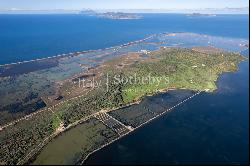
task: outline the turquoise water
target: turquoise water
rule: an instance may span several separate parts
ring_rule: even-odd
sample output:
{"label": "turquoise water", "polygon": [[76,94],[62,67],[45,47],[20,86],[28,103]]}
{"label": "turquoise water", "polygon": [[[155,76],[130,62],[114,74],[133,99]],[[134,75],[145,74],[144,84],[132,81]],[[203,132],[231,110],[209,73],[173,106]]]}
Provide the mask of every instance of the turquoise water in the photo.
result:
{"label": "turquoise water", "polygon": [[104,48],[121,44],[143,38],[154,33],[167,32],[190,32],[221,36],[240,38],[247,38],[248,34],[248,23],[249,15],[219,15],[216,17],[191,17],[181,14],[144,14],[144,18],[140,20],[112,20],[81,15],[0,15],[0,64],[4,64],[14,62],[52,56],[59,54],[75,51],[95,49]]}

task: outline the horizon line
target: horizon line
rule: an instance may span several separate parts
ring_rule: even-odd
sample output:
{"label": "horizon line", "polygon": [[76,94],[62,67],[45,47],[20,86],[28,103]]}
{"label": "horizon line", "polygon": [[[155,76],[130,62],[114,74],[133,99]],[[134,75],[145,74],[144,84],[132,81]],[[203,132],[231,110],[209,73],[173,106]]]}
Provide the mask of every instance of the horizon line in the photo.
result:
{"label": "horizon line", "polygon": [[57,8],[47,9],[32,9],[26,8],[28,9],[22,8],[0,8],[0,12],[1,10],[16,11],[20,11],[24,10],[31,11],[40,11],[61,10],[69,11],[76,10],[80,10],[78,11],[85,10],[211,10],[211,9],[215,10],[232,9],[249,9],[249,6],[245,6],[243,7],[228,7],[214,8],[210,7],[206,8],[84,8],[78,9],[74,8],[70,9]]}

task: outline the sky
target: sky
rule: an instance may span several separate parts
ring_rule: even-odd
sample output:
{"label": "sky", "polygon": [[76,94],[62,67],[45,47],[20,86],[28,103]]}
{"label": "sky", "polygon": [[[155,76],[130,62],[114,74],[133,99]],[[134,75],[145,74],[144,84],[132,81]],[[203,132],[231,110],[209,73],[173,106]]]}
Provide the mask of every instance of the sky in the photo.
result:
{"label": "sky", "polygon": [[0,0],[0,9],[15,9],[38,10],[62,9],[69,9],[67,10],[75,9],[79,10],[84,8],[99,9],[186,9],[209,8],[226,8],[224,7],[234,8],[249,7],[249,3],[248,0]]}

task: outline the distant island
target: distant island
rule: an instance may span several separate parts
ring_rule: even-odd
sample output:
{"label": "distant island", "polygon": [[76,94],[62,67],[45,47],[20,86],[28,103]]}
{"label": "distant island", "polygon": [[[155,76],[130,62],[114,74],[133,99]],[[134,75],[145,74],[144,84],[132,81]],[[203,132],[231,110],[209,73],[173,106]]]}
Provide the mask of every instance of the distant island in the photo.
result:
{"label": "distant island", "polygon": [[83,10],[78,13],[81,14],[92,16],[97,15],[97,12],[93,11],[95,10],[88,9],[87,10]]}
{"label": "distant island", "polygon": [[100,17],[102,17],[110,19],[141,19],[142,17],[142,16],[135,14],[130,13],[116,12],[107,12],[105,13],[99,14]]}
{"label": "distant island", "polygon": [[196,13],[190,13],[192,14],[187,14],[187,16],[210,16],[208,17],[212,16],[216,16],[216,14],[210,14]]}
{"label": "distant island", "polygon": [[96,12],[93,10],[83,10],[78,13],[90,16],[94,16],[110,19],[115,19],[115,20],[119,19],[123,20],[132,19],[140,19],[143,17],[140,15],[132,13],[116,12],[104,12],[100,13]]}

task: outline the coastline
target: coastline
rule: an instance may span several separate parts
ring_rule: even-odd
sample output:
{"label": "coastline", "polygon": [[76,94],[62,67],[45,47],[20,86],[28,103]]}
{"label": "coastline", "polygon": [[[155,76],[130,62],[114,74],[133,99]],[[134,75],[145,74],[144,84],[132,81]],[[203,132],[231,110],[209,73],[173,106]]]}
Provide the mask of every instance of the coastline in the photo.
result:
{"label": "coastline", "polygon": [[[133,131],[129,131],[129,132],[119,137],[95,150],[92,152],[91,152],[78,162],[76,163],[79,165],[83,165],[88,158],[93,154],[102,149],[117,141],[126,136],[130,134],[134,131],[153,121],[154,120],[162,116],[173,109],[184,103],[190,99],[191,99],[197,95],[198,95],[203,92],[208,93],[212,93],[218,90],[217,86],[215,87],[217,88],[212,91],[206,91],[208,90],[200,91],[196,91],[196,93],[190,97],[186,99],[174,106],[169,109],[168,109],[162,113],[156,116],[145,122],[137,127],[133,129]],[[133,104],[139,104],[143,99],[144,97],[149,96],[153,96],[161,93],[165,93],[172,90],[177,90],[179,89],[172,88],[170,89],[162,89],[152,94],[147,95],[140,98],[140,100],[138,100],[138,103],[136,102]],[[215,84],[218,84],[218,79],[222,74],[227,73],[235,72],[239,70],[239,68],[237,64],[237,69],[234,71],[223,72],[219,74],[215,82]],[[184,88],[180,88],[180,90],[190,90],[188,89]],[[239,63],[244,61],[247,59],[244,59],[239,62]],[[111,110],[114,111],[116,110]],[[132,103],[131,105],[133,105]]]}
{"label": "coastline", "polygon": [[[111,154],[115,152],[114,150],[117,148],[118,143],[116,143],[118,140],[117,140],[115,141],[114,141],[115,145],[111,145],[110,144],[100,149],[103,151],[99,152],[96,151],[90,155],[84,161],[83,160],[81,164],[96,164],[101,163],[99,162],[104,160],[99,156],[102,155],[107,156],[107,151],[111,149],[112,152],[109,153]],[[236,72],[225,72],[221,73],[220,77],[220,80],[215,81],[217,86],[220,83],[218,82],[224,79],[221,79],[221,77],[224,75],[233,75],[240,74],[237,72],[243,72],[241,71],[243,70],[239,71],[239,67]],[[221,88],[218,87],[212,94],[217,94],[218,96],[218,94],[222,92],[220,92]],[[119,142],[119,144],[123,145],[127,145],[128,144],[125,144],[129,141],[123,141]],[[247,60],[247,62],[244,60],[239,63],[248,63],[249,66],[249,60]],[[110,145],[111,147],[108,147],[108,150],[102,150],[104,148],[108,146]],[[240,162],[234,162],[232,163],[238,164],[242,163]],[[104,159],[105,162],[109,161],[108,159]],[[93,162],[95,159],[99,161],[97,162]],[[129,161],[133,160],[133,158],[131,159],[129,159]],[[128,145],[130,147],[127,148],[131,148],[131,145]],[[93,154],[97,152],[97,155]],[[140,133],[140,138],[142,137]],[[204,96],[207,96],[206,93]],[[91,155],[94,155],[92,158]],[[87,160],[90,158],[90,161]],[[249,75],[248,71],[247,69],[247,72]],[[220,109],[216,111],[220,111]],[[208,108],[208,112],[210,111]],[[127,138],[124,139],[128,140]],[[117,159],[116,161],[113,162],[117,162]],[[204,98],[207,99],[207,97]],[[214,106],[209,107],[210,108]],[[184,128],[187,129],[187,128],[188,127]],[[95,158],[96,156],[97,158],[97,159]],[[226,94],[221,94],[224,95]],[[195,110],[197,109],[196,107]],[[236,112],[238,111],[237,109]],[[207,114],[210,115],[212,114]],[[245,156],[246,157],[249,155]],[[234,76],[233,78],[235,78]],[[210,96],[209,94],[208,96]],[[203,96],[201,97],[203,98]],[[197,103],[196,101],[195,103]],[[201,113],[200,111],[199,113]],[[238,114],[237,112],[236,114]],[[191,115],[193,115],[192,113]],[[236,121],[235,123],[237,123]],[[230,138],[229,140],[231,140]],[[237,90],[237,87],[236,88]],[[222,90],[223,92],[223,89]],[[199,100],[198,101],[199,103]],[[191,119],[192,121],[192,118]],[[118,156],[119,158],[119,155]]]}

